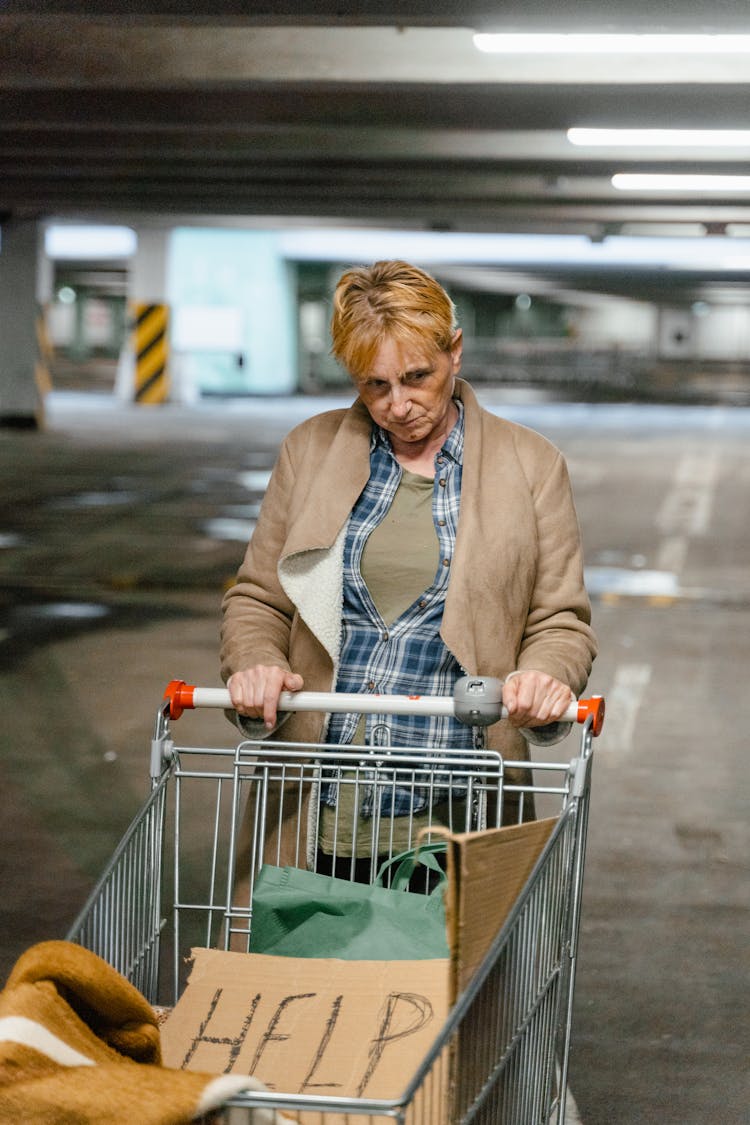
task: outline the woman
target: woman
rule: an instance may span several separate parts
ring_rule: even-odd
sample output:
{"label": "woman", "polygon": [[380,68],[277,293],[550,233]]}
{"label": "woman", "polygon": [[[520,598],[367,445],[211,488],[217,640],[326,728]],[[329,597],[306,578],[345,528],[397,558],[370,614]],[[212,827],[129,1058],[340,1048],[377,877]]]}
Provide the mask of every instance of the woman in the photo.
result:
{"label": "woman", "polygon": [[[488,728],[488,745],[514,761],[528,756],[518,728],[555,724],[586,683],[596,649],[584,585],[580,536],[563,456],[540,435],[487,413],[459,377],[463,340],[449,296],[431,276],[405,262],[387,261],[345,272],[336,288],[332,324],[333,353],[351,376],[359,396],[349,409],[326,412],[300,425],[285,439],[236,584],[225,594],[221,669],[242,726],[249,731],[275,728],[279,695],[284,690],[449,694],[460,675],[485,675],[507,680],[502,695],[510,720]],[[325,731],[321,715],[296,713],[286,720],[278,736],[290,741],[348,743],[369,737],[384,717],[331,716]],[[450,718],[387,718],[394,746],[471,748],[472,732]],[[281,863],[294,862],[282,829]],[[308,859],[316,843],[306,840]]]}

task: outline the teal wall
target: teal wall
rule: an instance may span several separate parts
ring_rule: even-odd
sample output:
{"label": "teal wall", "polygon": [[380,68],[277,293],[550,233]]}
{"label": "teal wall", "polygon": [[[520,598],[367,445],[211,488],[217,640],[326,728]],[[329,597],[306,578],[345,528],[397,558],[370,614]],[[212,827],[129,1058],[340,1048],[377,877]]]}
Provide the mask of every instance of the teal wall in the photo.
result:
{"label": "teal wall", "polygon": [[[172,310],[173,323],[179,309],[234,309],[241,328],[239,342],[214,340],[213,345],[174,354],[185,375],[200,392],[227,394],[260,393],[282,394],[297,390],[297,322],[295,289],[292,271],[280,254],[276,233],[225,229],[176,228],[171,236],[167,274],[167,298]],[[173,339],[173,345],[177,350],[180,341]]]}

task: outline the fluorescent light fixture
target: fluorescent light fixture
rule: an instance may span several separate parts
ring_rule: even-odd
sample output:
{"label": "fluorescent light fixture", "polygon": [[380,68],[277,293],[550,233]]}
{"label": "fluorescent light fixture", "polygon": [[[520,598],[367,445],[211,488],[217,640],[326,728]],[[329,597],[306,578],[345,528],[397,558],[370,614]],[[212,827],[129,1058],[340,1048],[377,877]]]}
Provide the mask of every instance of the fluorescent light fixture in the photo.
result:
{"label": "fluorescent light fixture", "polygon": [[135,253],[137,246],[137,235],[130,227],[120,226],[60,224],[49,226],[45,232],[45,252],[49,258],[68,260],[94,260],[131,257]]}
{"label": "fluorescent light fixture", "polygon": [[750,34],[684,34],[654,33],[638,34],[600,33],[478,33],[473,36],[474,45],[482,52],[512,55],[645,55],[680,55],[684,56],[739,55],[750,53]]}
{"label": "fluorescent light fixture", "polygon": [[382,230],[374,228],[320,228],[283,229],[277,233],[280,254],[291,261],[333,262],[342,265],[371,262],[379,258],[401,258],[432,269],[454,265],[471,265],[520,270],[540,265],[565,264],[651,267],[730,270],[748,267],[750,256],[749,240],[720,237],[634,237],[610,236],[595,244],[585,235],[536,235]]}
{"label": "fluorescent light fixture", "polygon": [[676,129],[628,129],[572,127],[567,130],[567,137],[572,145],[587,147],[716,147],[750,148],[750,130]]}
{"label": "fluorescent light fixture", "polygon": [[715,193],[750,192],[750,176],[699,174],[683,174],[617,173],[611,177],[611,185],[618,190],[627,191],[662,191]]}

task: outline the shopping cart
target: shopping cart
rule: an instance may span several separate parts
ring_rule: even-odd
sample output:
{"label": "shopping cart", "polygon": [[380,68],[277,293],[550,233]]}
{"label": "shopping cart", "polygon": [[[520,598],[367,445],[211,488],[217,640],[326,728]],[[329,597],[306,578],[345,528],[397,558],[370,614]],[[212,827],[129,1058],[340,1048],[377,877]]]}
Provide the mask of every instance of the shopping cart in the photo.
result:
{"label": "shopping cart", "polygon": [[[605,707],[602,697],[574,702],[564,718],[582,723],[580,753],[570,762],[509,762],[484,746],[484,727],[504,717],[499,681],[466,678],[453,698],[282,693],[279,710],[453,714],[475,728],[475,750],[433,752],[389,745],[385,726],[375,747],[244,741],[231,749],[176,744],[171,723],[190,707],[230,707],[228,691],[170,682],[158,712],[151,752],[152,792],[122,840],[67,937],[105,958],[158,1006],[172,1007],[184,988],[185,961],[193,947],[246,949],[252,924],[252,882],[262,863],[280,864],[279,823],[290,815],[302,826],[304,806],[310,809],[307,838],[317,839],[323,794],[337,794],[328,804],[332,839],[357,840],[358,855],[369,854],[371,879],[382,861],[428,835],[438,808],[440,824],[456,832],[501,826],[511,805],[519,821],[527,818],[534,799],[555,803],[555,825],[527,883],[481,965],[455,1003],[429,1051],[401,1096],[388,1100],[273,1092],[241,1093],[226,1104],[232,1123],[252,1120],[251,1110],[266,1107],[304,1115],[304,1121],[393,1121],[410,1125],[435,1125],[432,1108],[450,1083],[450,1122],[483,1125],[563,1125],[592,759],[592,739],[601,729]],[[384,814],[397,790],[426,810],[420,818],[399,818],[399,836],[394,838],[394,819]],[[306,855],[301,827],[295,861],[315,867],[318,854]],[[456,1070],[456,1060],[471,1057],[473,1066]],[[344,867],[355,873],[348,846]],[[361,816],[365,798],[372,815]]]}

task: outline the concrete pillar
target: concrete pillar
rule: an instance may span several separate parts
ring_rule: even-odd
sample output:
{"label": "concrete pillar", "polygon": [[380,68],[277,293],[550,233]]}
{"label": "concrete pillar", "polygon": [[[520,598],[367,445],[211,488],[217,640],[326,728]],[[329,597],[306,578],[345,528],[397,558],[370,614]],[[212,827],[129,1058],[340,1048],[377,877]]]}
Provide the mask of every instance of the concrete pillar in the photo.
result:
{"label": "concrete pillar", "polygon": [[117,392],[120,397],[144,405],[158,405],[169,401],[171,388],[170,367],[169,328],[170,310],[166,298],[166,282],[170,229],[158,227],[142,227],[137,230],[138,243],[136,252],[131,261],[128,282],[128,305],[129,327],[118,371]]}
{"label": "concrete pillar", "polygon": [[49,296],[40,290],[44,280],[49,280],[48,271],[44,273],[43,228],[37,221],[11,219],[2,224],[0,232],[0,425],[39,428],[43,425],[43,399],[49,387],[49,374],[43,358],[44,334],[41,312],[43,300]]}

